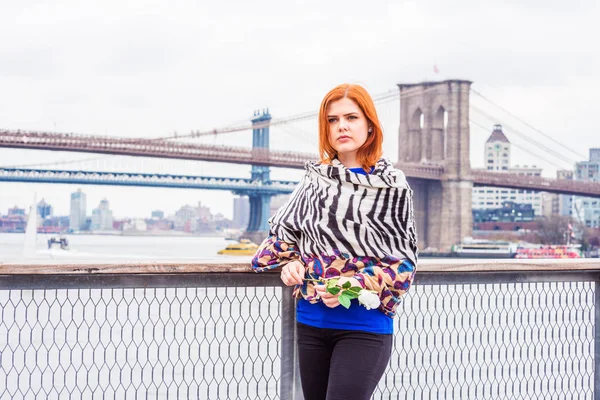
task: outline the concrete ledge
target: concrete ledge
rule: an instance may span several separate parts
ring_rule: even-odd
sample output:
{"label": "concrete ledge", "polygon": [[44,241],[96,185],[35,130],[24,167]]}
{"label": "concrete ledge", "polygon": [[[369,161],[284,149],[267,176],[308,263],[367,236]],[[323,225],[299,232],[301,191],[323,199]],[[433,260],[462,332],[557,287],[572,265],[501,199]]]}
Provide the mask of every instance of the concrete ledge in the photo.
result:
{"label": "concrete ledge", "polygon": [[[81,261],[66,263],[62,260],[45,261],[35,260],[26,262],[4,263],[0,262],[0,275],[51,275],[74,274],[167,274],[208,273],[253,273],[248,260],[247,262],[227,262],[223,260],[210,260],[193,262],[176,260],[165,262],[116,262],[98,263]],[[421,259],[418,265],[418,272],[437,272],[441,273],[526,271],[554,271],[575,270],[600,271],[600,259],[445,259]],[[269,272],[278,274],[278,269]]]}

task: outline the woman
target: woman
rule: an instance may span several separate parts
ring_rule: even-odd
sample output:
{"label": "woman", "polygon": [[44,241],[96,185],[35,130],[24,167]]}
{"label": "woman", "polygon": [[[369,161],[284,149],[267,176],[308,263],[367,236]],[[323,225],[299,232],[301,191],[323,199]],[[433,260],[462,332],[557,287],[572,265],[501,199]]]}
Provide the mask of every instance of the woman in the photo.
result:
{"label": "woman", "polygon": [[[295,285],[294,294],[297,299],[297,326],[300,373],[305,400],[328,399],[370,399],[389,362],[393,339],[393,318],[401,296],[407,292],[414,278],[418,253],[411,192],[403,173],[382,157],[383,134],[372,99],[365,89],[358,85],[344,84],[333,88],[323,99],[319,114],[319,147],[321,159],[319,163],[307,163],[304,177],[286,204],[269,220],[270,233],[259,248],[252,262],[252,267],[258,272],[281,266],[281,279],[286,286]],[[376,292],[380,301],[379,308],[370,310],[353,299],[349,308],[340,306],[339,297],[328,292],[322,282],[330,278],[339,278],[338,285],[346,283]]]}

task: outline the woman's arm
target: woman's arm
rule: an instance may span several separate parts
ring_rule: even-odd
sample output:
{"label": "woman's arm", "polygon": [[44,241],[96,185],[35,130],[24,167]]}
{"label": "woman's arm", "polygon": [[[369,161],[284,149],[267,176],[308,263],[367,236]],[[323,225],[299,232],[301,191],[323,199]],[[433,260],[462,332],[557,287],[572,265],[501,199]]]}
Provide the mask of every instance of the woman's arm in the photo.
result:
{"label": "woman's arm", "polygon": [[297,244],[286,242],[272,235],[271,235],[265,239],[259,247],[251,263],[252,268],[255,272],[259,272],[283,266],[292,261],[297,260],[301,260],[301,256]]}
{"label": "woman's arm", "polygon": [[353,276],[360,283],[363,288],[376,291],[379,295],[382,310],[386,315],[393,316],[395,312],[396,307],[400,302],[400,298],[408,291],[412,284],[416,272],[416,268],[410,260],[399,260],[395,258],[387,257],[375,265],[366,267],[362,269]]}
{"label": "woman's arm", "polygon": [[[389,256],[379,260],[371,266],[366,267],[360,270],[355,276],[362,286],[367,289],[376,291],[379,295],[382,310],[386,315],[393,316],[402,296],[410,289],[416,272],[416,265],[418,254],[418,240],[414,216],[413,195],[413,191],[409,189],[408,202],[408,218],[405,231],[407,236],[406,246],[409,251],[409,258]],[[402,214],[402,209],[397,209],[398,213]]]}

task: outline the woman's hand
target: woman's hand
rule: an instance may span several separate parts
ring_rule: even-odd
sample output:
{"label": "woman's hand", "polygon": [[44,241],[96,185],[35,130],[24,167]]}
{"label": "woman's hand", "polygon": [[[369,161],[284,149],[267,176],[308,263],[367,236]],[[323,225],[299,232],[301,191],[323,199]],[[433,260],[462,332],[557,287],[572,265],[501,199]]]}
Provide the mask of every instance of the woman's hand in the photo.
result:
{"label": "woman's hand", "polygon": [[305,274],[305,268],[303,264],[299,261],[292,261],[282,267],[281,274],[281,279],[286,286],[291,286],[303,283],[303,279]]}
{"label": "woman's hand", "polygon": [[322,284],[316,284],[315,287],[317,294],[322,300],[323,302],[327,307],[334,308],[340,305],[338,298],[339,294],[339,293],[335,295],[331,294],[326,291],[326,285]]}
{"label": "woman's hand", "polygon": [[[334,308],[340,305],[338,298],[341,291],[335,295],[331,294],[326,291],[326,285],[322,284],[316,284],[315,287],[317,294],[322,300],[327,307]],[[350,281],[352,286],[360,286],[360,283],[354,278],[344,277],[340,277],[337,284],[340,286],[346,282]]]}

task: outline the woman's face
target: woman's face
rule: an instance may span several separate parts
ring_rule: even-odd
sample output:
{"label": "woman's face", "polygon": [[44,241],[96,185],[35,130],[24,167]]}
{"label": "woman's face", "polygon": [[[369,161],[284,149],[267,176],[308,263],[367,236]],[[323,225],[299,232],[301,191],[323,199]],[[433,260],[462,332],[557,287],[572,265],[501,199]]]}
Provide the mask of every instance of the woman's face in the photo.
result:
{"label": "woman's face", "polygon": [[369,125],[367,119],[361,109],[353,100],[347,98],[343,98],[339,100],[331,102],[327,110],[327,118],[329,129],[329,140],[331,145],[337,152],[340,160],[355,158],[357,150],[367,141]]}

